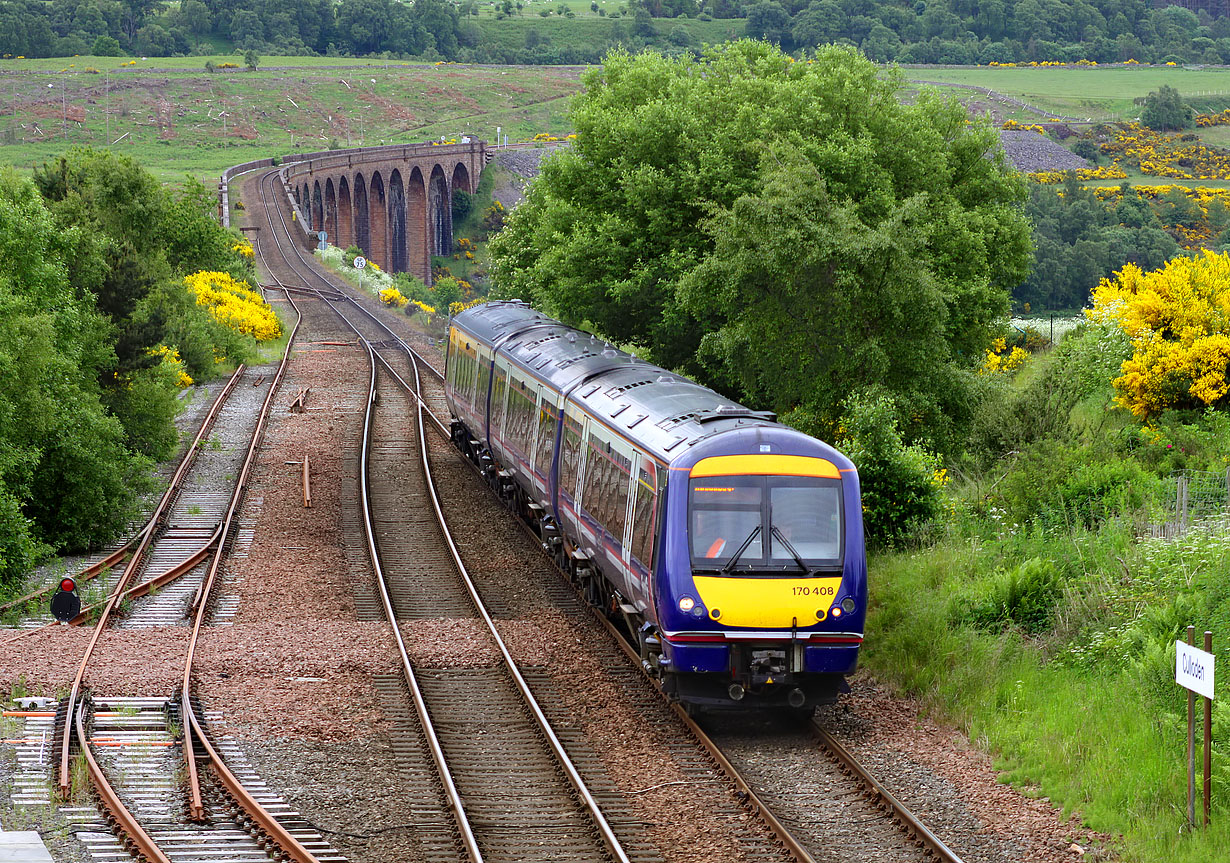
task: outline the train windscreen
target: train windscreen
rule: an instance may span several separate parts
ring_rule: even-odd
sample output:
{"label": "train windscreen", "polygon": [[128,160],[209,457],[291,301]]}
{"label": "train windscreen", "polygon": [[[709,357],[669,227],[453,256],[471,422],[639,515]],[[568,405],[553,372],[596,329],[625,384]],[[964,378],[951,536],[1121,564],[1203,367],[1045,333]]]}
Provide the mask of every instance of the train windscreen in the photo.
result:
{"label": "train windscreen", "polygon": [[698,571],[737,573],[830,572],[842,562],[842,517],[840,480],[822,477],[753,475],[692,477],[690,488],[689,538],[693,568]]}

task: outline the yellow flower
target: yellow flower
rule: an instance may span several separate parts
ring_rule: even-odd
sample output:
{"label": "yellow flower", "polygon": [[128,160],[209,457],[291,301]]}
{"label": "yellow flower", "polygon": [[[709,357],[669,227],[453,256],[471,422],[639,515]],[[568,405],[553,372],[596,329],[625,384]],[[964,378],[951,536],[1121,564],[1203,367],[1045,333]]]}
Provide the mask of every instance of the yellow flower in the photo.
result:
{"label": "yellow flower", "polygon": [[222,324],[235,331],[247,334],[260,341],[266,341],[280,337],[282,332],[280,323],[272,309],[257,292],[253,291],[246,281],[236,281],[228,273],[200,271],[185,278],[185,285],[196,298],[198,304],[209,308],[211,315]]}

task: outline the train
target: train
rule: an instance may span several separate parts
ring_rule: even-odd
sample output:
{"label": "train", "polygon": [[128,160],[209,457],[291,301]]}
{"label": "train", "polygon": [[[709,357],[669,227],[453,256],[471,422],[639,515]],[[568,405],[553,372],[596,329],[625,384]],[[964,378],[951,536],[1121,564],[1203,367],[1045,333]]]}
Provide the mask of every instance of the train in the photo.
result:
{"label": "train", "polygon": [[503,500],[532,525],[546,548],[591,603],[622,625],[665,692],[691,712],[733,708],[784,709],[807,713],[849,691],[846,677],[855,671],[864,633],[868,588],[858,472],[839,450],[673,372],[660,368],[514,300],[476,305],[451,317],[447,334],[445,388],[453,441],[473,461]]}

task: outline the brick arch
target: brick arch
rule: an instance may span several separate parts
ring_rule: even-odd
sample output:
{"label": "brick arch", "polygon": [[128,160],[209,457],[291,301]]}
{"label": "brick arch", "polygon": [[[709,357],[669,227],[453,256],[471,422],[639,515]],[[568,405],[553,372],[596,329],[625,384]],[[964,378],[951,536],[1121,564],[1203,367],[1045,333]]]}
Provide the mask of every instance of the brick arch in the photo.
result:
{"label": "brick arch", "polygon": [[428,206],[426,184],[421,169],[416,166],[410,173],[406,185],[407,211],[407,245],[409,253],[410,266],[419,269],[414,274],[427,284],[431,284],[430,250],[428,224]]}
{"label": "brick arch", "polygon": [[475,190],[471,182],[471,177],[469,171],[464,163],[458,162],[453,170],[451,180],[451,187],[453,191],[459,189],[472,194]]}
{"label": "brick arch", "polygon": [[367,190],[362,173],[356,173],[353,191],[354,227],[354,244],[364,251],[364,255],[371,253],[371,238]]}
{"label": "brick arch", "polygon": [[336,246],[338,238],[338,223],[337,200],[334,185],[332,178],[327,178],[324,190],[324,198],[325,210],[324,229],[327,233],[328,241]]}
{"label": "brick arch", "polygon": [[322,192],[319,180],[313,182],[312,195],[312,207],[310,226],[313,232],[322,230],[324,219]]}
{"label": "brick arch", "polygon": [[433,255],[446,255],[451,253],[452,241],[451,197],[447,178],[441,166],[437,164],[433,167],[428,186],[428,206],[430,237],[429,251]]}
{"label": "brick arch", "polygon": [[390,265],[388,251],[389,247],[387,201],[385,184],[379,170],[372,173],[368,189],[368,205],[371,242],[370,257],[384,270],[390,270]]}
{"label": "brick arch", "polygon": [[344,250],[354,243],[354,235],[353,218],[350,188],[347,177],[343,176],[339,179],[338,190],[338,237],[336,245]]}
{"label": "brick arch", "polygon": [[390,272],[406,272],[407,268],[406,203],[403,181],[399,170],[394,169],[390,176],[388,192],[388,220]]}

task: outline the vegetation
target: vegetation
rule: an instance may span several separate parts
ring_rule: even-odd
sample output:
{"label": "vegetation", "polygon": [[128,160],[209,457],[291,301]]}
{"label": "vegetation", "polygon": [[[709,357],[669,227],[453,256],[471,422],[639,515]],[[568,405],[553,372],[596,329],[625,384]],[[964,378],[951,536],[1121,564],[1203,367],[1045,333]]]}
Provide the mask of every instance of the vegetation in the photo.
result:
{"label": "vegetation", "polygon": [[[1085,188],[1073,177],[1069,177],[1061,191],[1033,183],[1025,210],[1033,231],[1033,264],[1026,279],[1011,291],[1016,308],[1051,309],[1075,309],[1084,306],[1098,283],[1128,262],[1147,268],[1156,268],[1180,252],[1178,243],[1166,229],[1175,217],[1170,201],[1161,198],[1155,206],[1126,183],[1115,200],[1105,202],[1094,192]],[[1181,190],[1176,193],[1186,209],[1188,200]]]}
{"label": "vegetation", "polygon": [[798,63],[763,42],[743,41],[710,49],[699,58],[616,52],[583,79],[587,89],[572,102],[577,143],[551,159],[491,246],[498,290],[532,299],[567,320],[590,323],[620,344],[632,344],[665,366],[682,369],[747,401],[772,407],[798,425],[831,438],[850,393],[882,391],[892,395],[906,438],[948,447],[968,420],[972,381],[965,358],[982,355],[1008,305],[1008,290],[1024,276],[1028,252],[1027,227],[1020,211],[1026,187],[995,150],[996,131],[984,123],[968,124],[962,106],[929,93],[910,106],[899,102],[900,77],[880,78],[874,66],[850,48],[820,48],[813,63]]}
{"label": "vegetation", "polygon": [[[776,407],[787,421],[835,441],[859,466],[873,586],[864,661],[875,677],[919,697],[994,753],[1004,776],[1114,837],[1115,852],[1126,861],[1220,859],[1229,831],[1230,791],[1216,778],[1212,830],[1183,835],[1182,692],[1173,684],[1173,641],[1186,623],[1230,632],[1230,593],[1222,583],[1230,546],[1224,534],[1230,443],[1227,391],[1230,255],[1185,256],[1184,250],[1219,244],[1230,217],[1222,189],[1129,185],[1085,189],[1075,175],[1025,190],[991,157],[984,124],[946,123],[948,103],[926,91],[898,110],[894,75],[877,82],[863,61],[837,48],[821,49],[812,63],[794,63],[763,44],[736,43],[691,59],[615,54],[572,103],[578,143],[544,163],[543,174],[491,244],[497,294],[522,296],[757,406]],[[1086,322],[1053,347],[1033,330],[1009,335],[998,316],[1013,287],[1018,308],[1096,303]],[[1174,517],[1175,471],[1206,485],[1214,519],[1176,541],[1147,538]],[[1148,132],[1122,128],[1087,139],[1101,159],[1104,146],[1136,137],[1142,164],[1183,167]],[[1214,777],[1230,770],[1230,721],[1214,714]],[[899,173],[905,164],[964,180],[951,186]],[[1034,269],[1025,275],[1024,213],[1034,225]],[[966,147],[978,154],[978,170],[948,172],[938,164],[965,164]],[[924,193],[935,223],[909,208]],[[987,245],[1001,255],[998,270],[979,257]],[[958,285],[972,314],[953,313]]]}
{"label": "vegetation", "polygon": [[215,375],[220,361],[240,362],[255,349],[254,338],[218,319],[185,288],[184,276],[206,266],[228,281],[251,275],[244,245],[215,223],[211,195],[195,180],[173,189],[163,188],[128,158],[78,148],[35,171],[34,179],[19,179],[10,168],[0,173],[0,386],[0,588],[50,552],[82,549],[108,541],[126,526],[140,494],[150,487],[149,459],[168,456],[177,439],[173,421],[180,387]]}
{"label": "vegetation", "polygon": [[176,6],[133,0],[5,0],[0,6],[0,53],[30,57],[131,54],[161,56],[213,53],[218,45],[279,55],[389,55],[490,63],[591,63],[614,46],[677,51],[745,36],[768,39],[788,50],[810,49],[821,43],[852,43],[877,62],[968,64],[1039,62],[1191,62],[1220,64],[1230,60],[1230,20],[1173,6],[1154,7],[1145,0],[1085,0],[1070,4],[1047,4],[1038,0],[999,0],[990,7],[952,1],[926,4],[889,0],[873,3],[833,0],[635,0],[625,2],[502,0],[419,0],[413,4],[384,0],[343,0],[336,4],[313,0],[254,0],[184,0]]}
{"label": "vegetation", "polygon": [[1163,85],[1159,90],[1151,92],[1145,97],[1145,103],[1141,113],[1141,124],[1153,130],[1173,131],[1188,127],[1191,123],[1194,112],[1184,101],[1176,89],[1168,85]]}

